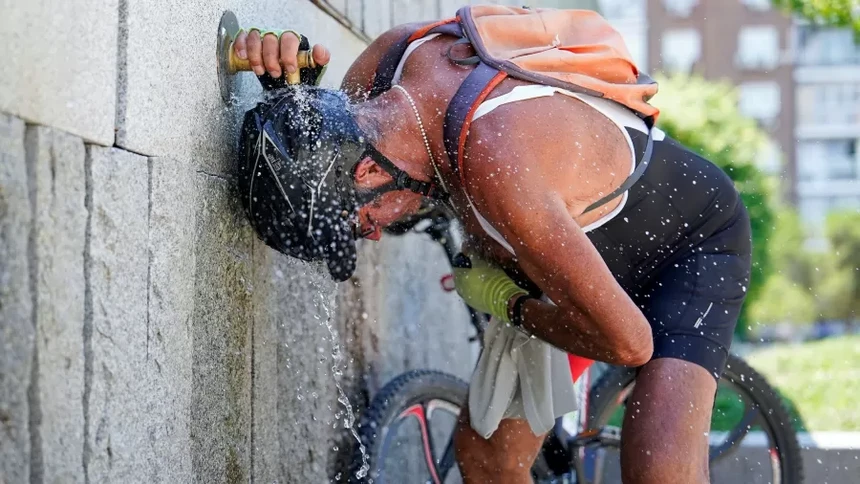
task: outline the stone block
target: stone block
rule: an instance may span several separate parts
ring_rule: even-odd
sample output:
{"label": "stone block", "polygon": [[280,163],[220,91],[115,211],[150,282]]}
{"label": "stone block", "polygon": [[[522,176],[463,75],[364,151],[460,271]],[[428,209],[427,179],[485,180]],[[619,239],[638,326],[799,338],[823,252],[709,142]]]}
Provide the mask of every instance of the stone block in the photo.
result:
{"label": "stone block", "polygon": [[441,17],[444,18],[453,17],[460,8],[469,4],[469,1],[459,0],[438,0],[439,6],[439,10],[441,13]]}
{"label": "stone block", "polygon": [[84,482],[81,463],[84,445],[83,403],[84,377],[83,333],[85,298],[84,258],[87,214],[86,204],[85,147],[81,139],[59,131],[42,127],[29,127],[26,135],[27,155],[33,205],[33,287],[35,295],[36,354],[31,396],[34,409],[31,425],[34,480],[38,482]]}
{"label": "stone block", "polygon": [[95,1],[73,0],[60,2],[44,0],[22,2],[15,0],[0,0],[0,30],[5,41],[0,46],[0,58],[4,59],[4,66],[0,73],[0,110],[14,114],[34,123],[56,127],[90,141],[105,145],[112,145],[114,141],[116,95],[119,0],[101,0]]}
{"label": "stone block", "polygon": [[392,0],[379,0],[377,1],[364,1],[363,6],[364,32],[374,38],[378,36],[393,27],[392,12]]}
{"label": "stone block", "polygon": [[149,350],[148,301],[148,175],[147,158],[116,149],[90,146],[88,150],[89,242],[86,266],[90,296],[88,320],[84,329],[87,366],[84,413],[86,441],[84,455],[84,467],[90,482],[158,482],[161,465],[154,450],[159,444],[150,430],[154,408],[165,403],[156,399],[152,390],[160,385],[155,362]]}
{"label": "stone block", "polygon": [[339,12],[344,15],[348,14],[347,13],[347,8],[348,0],[326,0],[326,4],[327,3],[335,10]]}
{"label": "stone block", "polygon": [[374,392],[400,373],[416,368],[431,368],[446,372],[468,380],[477,360],[479,344],[467,341],[475,332],[469,321],[467,309],[457,294],[442,291],[440,279],[451,271],[441,247],[422,234],[408,234],[400,237],[385,237],[375,245],[363,247],[361,276],[363,291],[361,300],[368,317],[365,339],[369,389]]}
{"label": "stone block", "polygon": [[392,12],[393,24],[397,25],[410,22],[423,21],[430,21],[438,19],[438,7],[436,2],[429,2],[422,0],[392,0]]}
{"label": "stone block", "polygon": [[365,0],[346,0],[345,13],[346,17],[353,25],[356,29],[363,30],[363,24],[364,6]]}
{"label": "stone block", "polygon": [[[232,158],[237,140],[237,127],[242,115],[259,97],[261,90],[252,73],[239,73],[235,105],[229,109],[222,102],[216,73],[215,38],[218,23],[224,10],[233,10],[243,27],[296,28],[316,43],[323,43],[333,50],[333,59],[323,83],[328,87],[338,86],[350,63],[365,47],[357,37],[306,0],[191,0],[187,1],[155,0],[144,2],[128,2],[127,21],[122,28],[122,37],[127,39],[126,55],[121,65],[117,145],[132,151],[176,159],[193,160],[208,173],[223,175],[232,171]],[[156,40],[168,36],[172,41],[163,43]]]}
{"label": "stone block", "polygon": [[[333,473],[337,446],[346,434],[342,423],[349,413],[339,399],[338,383],[343,386],[348,399],[348,386],[341,373],[349,363],[341,340],[342,334],[336,319],[335,283],[321,270],[308,270],[307,265],[296,261],[285,259],[279,264],[280,273],[276,272],[276,294],[300,294],[301,298],[286,298],[277,307],[277,330],[279,335],[278,374],[278,398],[281,403],[279,417],[279,435],[281,451],[281,476],[288,482],[320,482]],[[350,412],[355,410],[350,401]],[[302,436],[296,442],[295,436]]]}
{"label": "stone block", "polygon": [[29,197],[24,144],[25,125],[22,120],[0,113],[0,437],[0,479],[10,483],[30,482],[30,449],[28,389],[31,381],[34,341],[33,315],[28,243],[31,230],[31,205]]}
{"label": "stone block", "polygon": [[[342,379],[347,360],[334,362],[334,344],[338,343],[339,357],[345,356],[340,341],[342,333],[337,326],[335,303],[335,286],[321,265],[304,263],[285,257],[255,240],[254,247],[255,276],[254,289],[255,350],[254,355],[254,479],[263,482],[322,482],[333,476],[337,441],[344,430],[336,422],[344,409],[338,401],[336,379]],[[341,376],[332,370],[336,365]]]}
{"label": "stone block", "polygon": [[280,341],[278,335],[278,325],[281,316],[277,310],[279,303],[288,297],[277,290],[277,281],[283,278],[283,271],[277,264],[278,258],[271,255],[272,251],[264,250],[263,244],[254,242],[256,246],[253,251],[255,272],[254,276],[253,309],[253,369],[253,395],[252,399],[253,411],[252,443],[253,481],[270,483],[279,481],[281,451],[278,431],[281,421],[279,417],[278,378],[279,373],[278,356]]}
{"label": "stone block", "polygon": [[250,477],[252,343],[251,339],[252,297],[254,290],[251,250],[253,237],[230,183],[216,176],[198,173],[194,185],[198,196],[195,242],[195,305],[191,329],[192,355],[192,369],[190,443],[192,458],[192,472],[197,482],[247,482]]}
{"label": "stone block", "polygon": [[195,291],[196,237],[195,231],[197,206],[196,187],[197,174],[189,163],[184,163],[165,158],[150,158],[149,163],[150,188],[149,205],[149,239],[148,331],[147,336],[148,360],[154,367],[153,377],[159,384],[147,389],[153,401],[162,403],[151,408],[147,424],[147,434],[157,443],[153,448],[154,457],[159,464],[157,477],[159,482],[193,482],[190,440],[193,337],[192,336]]}

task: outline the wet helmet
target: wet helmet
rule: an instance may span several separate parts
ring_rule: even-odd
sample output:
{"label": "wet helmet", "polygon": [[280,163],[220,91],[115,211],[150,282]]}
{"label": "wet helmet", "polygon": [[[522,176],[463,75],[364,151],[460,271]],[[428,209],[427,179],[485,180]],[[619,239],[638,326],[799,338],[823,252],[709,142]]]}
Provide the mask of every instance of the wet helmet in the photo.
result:
{"label": "wet helmet", "polygon": [[[372,146],[356,122],[347,99],[341,91],[305,86],[293,86],[268,93],[266,98],[245,114],[239,141],[238,189],[246,213],[259,236],[266,244],[282,253],[307,261],[325,261],[332,278],[342,282],[352,275],[356,267],[357,209],[383,193],[394,190],[411,190],[429,197],[441,197],[434,184],[413,179]],[[391,175],[394,181],[373,190],[358,190],[354,183],[354,171],[358,162],[369,157]]]}

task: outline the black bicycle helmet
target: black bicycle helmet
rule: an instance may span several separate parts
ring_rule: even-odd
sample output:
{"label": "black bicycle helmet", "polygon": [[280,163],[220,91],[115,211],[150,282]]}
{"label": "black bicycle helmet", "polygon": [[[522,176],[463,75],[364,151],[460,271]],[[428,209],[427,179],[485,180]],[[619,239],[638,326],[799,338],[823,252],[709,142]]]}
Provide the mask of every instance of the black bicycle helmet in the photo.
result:
{"label": "black bicycle helmet", "polygon": [[[441,196],[432,183],[414,180],[369,144],[356,122],[346,97],[341,91],[305,86],[292,86],[266,94],[266,98],[245,114],[239,145],[238,186],[244,207],[253,227],[266,244],[282,253],[307,261],[325,261],[333,278],[342,282],[352,275],[356,267],[357,209],[382,193],[393,190],[411,190],[429,197]],[[355,190],[353,172],[358,162],[369,156],[392,176],[393,182],[374,190]]]}

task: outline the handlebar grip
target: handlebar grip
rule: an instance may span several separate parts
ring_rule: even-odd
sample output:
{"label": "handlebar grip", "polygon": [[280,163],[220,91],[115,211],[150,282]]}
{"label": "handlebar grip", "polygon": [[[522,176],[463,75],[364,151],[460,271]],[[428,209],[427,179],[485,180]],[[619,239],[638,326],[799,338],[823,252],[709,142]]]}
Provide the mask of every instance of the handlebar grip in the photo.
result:
{"label": "handlebar grip", "polygon": [[472,266],[471,261],[469,257],[462,253],[457,253],[454,257],[451,262],[452,267],[457,268],[471,268]]}
{"label": "handlebar grip", "polygon": [[[298,69],[292,74],[286,73],[286,79],[288,84],[298,84],[300,81],[300,71],[304,68],[316,68],[317,66],[313,58],[311,51],[307,50],[300,50],[297,54]],[[249,59],[240,59],[236,54],[232,42],[228,49],[228,55],[227,66],[229,74],[235,74],[242,71],[252,71]]]}

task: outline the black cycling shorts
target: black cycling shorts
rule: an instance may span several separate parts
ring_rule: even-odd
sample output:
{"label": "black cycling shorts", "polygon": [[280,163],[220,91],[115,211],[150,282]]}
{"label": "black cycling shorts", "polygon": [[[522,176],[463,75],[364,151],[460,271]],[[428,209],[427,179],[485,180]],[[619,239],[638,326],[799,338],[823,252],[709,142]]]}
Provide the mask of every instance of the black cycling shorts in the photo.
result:
{"label": "black cycling shorts", "polygon": [[646,286],[639,288],[634,299],[650,322],[654,341],[653,359],[664,358],[676,358],[702,366],[718,380],[723,371],[739,315],[749,286],[751,241],[750,221],[746,209],[739,203],[735,215],[725,227],[651,276]]}

